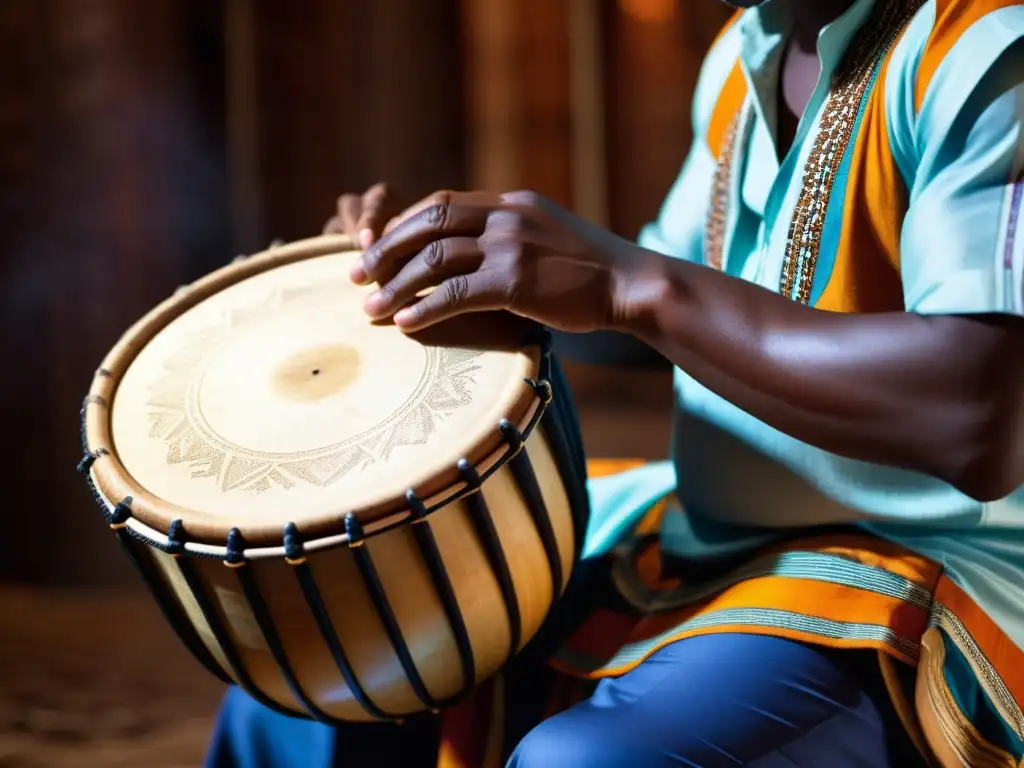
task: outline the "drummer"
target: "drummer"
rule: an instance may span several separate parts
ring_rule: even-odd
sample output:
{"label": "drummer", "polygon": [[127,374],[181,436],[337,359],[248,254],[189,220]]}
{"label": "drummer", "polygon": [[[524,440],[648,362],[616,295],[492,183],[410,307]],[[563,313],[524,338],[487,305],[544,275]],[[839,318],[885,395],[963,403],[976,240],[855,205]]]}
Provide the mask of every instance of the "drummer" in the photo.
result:
{"label": "drummer", "polygon": [[[594,517],[586,552],[600,557],[634,526],[662,493],[674,492],[686,513],[667,511],[660,521],[663,562],[685,565],[686,585],[667,564],[658,580],[660,614],[617,638],[608,632],[586,645],[569,643],[557,669],[601,680],[589,697],[536,725],[513,749],[512,766],[811,766],[1018,765],[1024,752],[1024,237],[1020,236],[1024,189],[1024,3],[999,0],[750,0],[718,38],[704,62],[693,105],[694,145],[657,219],[631,244],[533,193],[438,193],[406,210],[385,185],[342,198],[327,230],[357,235],[367,249],[350,279],[380,286],[366,301],[365,312],[413,331],[462,313],[505,309],[567,332],[615,329],[645,342],[676,364],[673,461],[592,485]],[[329,728],[273,715],[235,691],[226,700],[209,758],[212,766],[356,766],[416,736],[387,726]],[[694,585],[694,574],[714,574],[713,586]],[[882,43],[883,59],[859,56]]]}

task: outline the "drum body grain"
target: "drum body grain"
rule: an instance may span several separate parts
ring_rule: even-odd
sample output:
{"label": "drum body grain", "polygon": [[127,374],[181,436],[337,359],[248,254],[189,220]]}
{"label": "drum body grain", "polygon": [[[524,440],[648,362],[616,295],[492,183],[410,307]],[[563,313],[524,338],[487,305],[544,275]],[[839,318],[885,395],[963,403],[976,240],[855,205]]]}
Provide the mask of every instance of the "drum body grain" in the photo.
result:
{"label": "drum body grain", "polygon": [[444,340],[409,339],[393,328],[372,325],[360,311],[360,292],[343,277],[355,253],[345,238],[318,238],[256,255],[185,288],[130,329],[100,367],[83,409],[84,472],[110,524],[177,633],[206,668],[279,711],[329,722],[393,719],[445,706],[494,673],[535,636],[570,579],[585,529],[587,510],[583,459],[570,401],[542,336],[523,336],[523,324],[479,319]]}

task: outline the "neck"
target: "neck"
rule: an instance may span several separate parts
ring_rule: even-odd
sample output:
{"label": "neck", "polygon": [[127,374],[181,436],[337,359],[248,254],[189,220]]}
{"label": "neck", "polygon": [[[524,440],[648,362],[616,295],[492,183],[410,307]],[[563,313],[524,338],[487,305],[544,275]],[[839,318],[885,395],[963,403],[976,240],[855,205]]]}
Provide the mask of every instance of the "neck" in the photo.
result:
{"label": "neck", "polygon": [[800,0],[794,4],[796,21],[794,28],[795,41],[802,47],[812,51],[816,49],[817,37],[821,30],[830,23],[834,21],[853,5],[856,0]]}

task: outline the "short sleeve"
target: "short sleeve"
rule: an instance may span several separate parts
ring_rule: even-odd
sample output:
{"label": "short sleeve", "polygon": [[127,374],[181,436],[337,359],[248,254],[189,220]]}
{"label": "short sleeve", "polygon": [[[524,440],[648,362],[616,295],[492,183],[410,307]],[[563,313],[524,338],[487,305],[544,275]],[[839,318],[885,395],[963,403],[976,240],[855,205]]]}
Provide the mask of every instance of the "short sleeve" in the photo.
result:
{"label": "short sleeve", "polygon": [[[930,85],[917,116],[913,140],[919,160],[910,191],[909,205],[901,236],[901,269],[907,311],[927,314],[1024,313],[1024,125],[1024,40],[1024,23],[1015,34],[1002,19],[1003,49],[993,52],[991,46],[998,45],[992,35],[973,36],[958,42]],[[989,43],[987,49],[971,51],[972,41]]]}
{"label": "short sleeve", "polygon": [[641,230],[638,241],[641,247],[672,257],[697,262],[702,260],[703,232],[708,210],[716,163],[706,140],[711,115],[721,90],[735,63],[739,52],[739,25],[731,25],[722,34],[705,57],[696,85],[692,108],[693,142],[681,170],[662,205],[657,218]]}

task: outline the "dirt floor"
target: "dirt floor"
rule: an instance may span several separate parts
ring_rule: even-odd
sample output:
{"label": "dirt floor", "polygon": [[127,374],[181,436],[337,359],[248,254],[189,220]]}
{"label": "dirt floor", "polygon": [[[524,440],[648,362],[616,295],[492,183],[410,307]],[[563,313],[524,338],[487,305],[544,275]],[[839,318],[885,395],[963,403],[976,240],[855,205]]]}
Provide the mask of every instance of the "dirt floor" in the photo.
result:
{"label": "dirt floor", "polygon": [[0,586],[0,768],[98,768],[102,767],[197,768],[201,763],[213,715],[223,686],[189,657],[144,591],[73,593]]}

